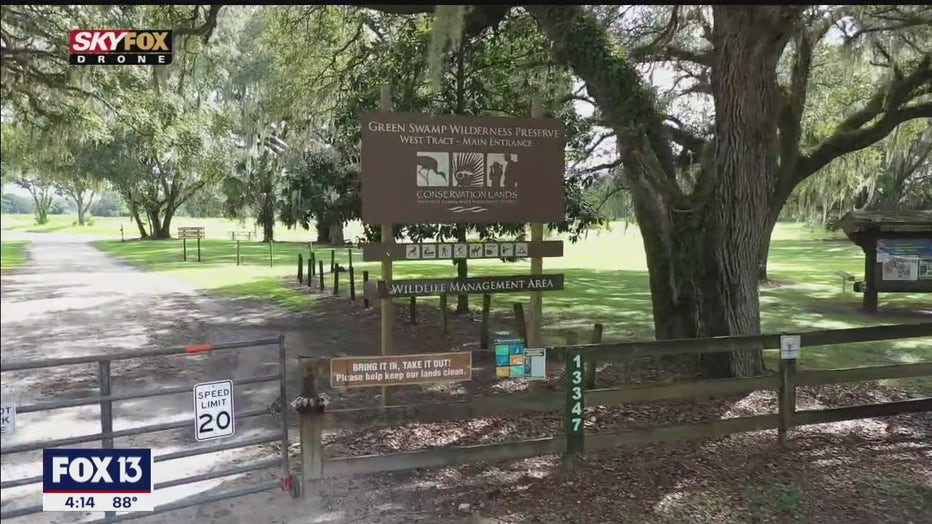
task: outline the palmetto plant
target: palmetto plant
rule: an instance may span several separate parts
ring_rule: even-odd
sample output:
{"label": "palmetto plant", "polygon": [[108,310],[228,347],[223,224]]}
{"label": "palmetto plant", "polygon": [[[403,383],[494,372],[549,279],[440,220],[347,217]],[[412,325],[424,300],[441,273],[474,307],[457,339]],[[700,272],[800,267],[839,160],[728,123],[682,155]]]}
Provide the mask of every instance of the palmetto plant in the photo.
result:
{"label": "palmetto plant", "polygon": [[225,177],[222,187],[225,198],[225,212],[231,218],[243,219],[248,212],[252,214],[263,229],[263,241],[273,241],[275,217],[275,212],[278,206],[279,189],[282,181],[282,174],[276,154],[267,149],[257,155],[244,157],[236,163],[232,173]]}

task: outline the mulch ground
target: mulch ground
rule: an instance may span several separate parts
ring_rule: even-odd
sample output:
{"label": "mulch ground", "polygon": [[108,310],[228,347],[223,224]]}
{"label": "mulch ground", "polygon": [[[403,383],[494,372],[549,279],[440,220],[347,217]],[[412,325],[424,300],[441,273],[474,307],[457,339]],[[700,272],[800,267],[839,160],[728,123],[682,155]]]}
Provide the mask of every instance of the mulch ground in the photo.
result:
{"label": "mulch ground", "polygon": [[[807,426],[793,431],[786,447],[778,445],[775,430],[711,439],[584,454],[573,473],[564,471],[557,456],[367,476],[364,481],[387,501],[405,506],[413,522],[503,522],[572,523],[911,523],[932,522],[932,413]],[[560,412],[531,412],[516,416],[382,426],[326,433],[324,446],[329,456],[367,455],[437,447],[482,444],[550,436],[562,432],[563,420]],[[751,394],[708,399],[591,407],[586,410],[586,432],[598,432],[772,413],[776,411],[776,391],[759,391]],[[400,353],[443,352],[477,348],[479,325],[477,315],[450,315],[448,335],[440,332],[440,310],[420,305],[417,325],[412,325],[405,307],[396,306],[396,343]],[[644,359],[602,368],[599,374],[599,387],[662,383],[695,378],[695,360],[690,358]],[[396,388],[395,401],[404,404],[501,394],[525,389],[525,382],[498,378],[483,370],[464,383]],[[871,382],[798,389],[799,409],[810,409],[903,400],[917,395]],[[364,309],[346,298],[321,295],[323,309],[342,325],[350,324],[371,335],[371,348],[353,348],[348,354],[379,354],[379,316],[377,308]],[[377,406],[380,401],[377,387],[334,391],[332,409]],[[494,317],[493,330],[509,331],[513,320]],[[562,389],[556,378],[543,386],[547,389]],[[562,371],[556,364],[552,373],[558,377]],[[365,521],[378,522],[377,514]]]}

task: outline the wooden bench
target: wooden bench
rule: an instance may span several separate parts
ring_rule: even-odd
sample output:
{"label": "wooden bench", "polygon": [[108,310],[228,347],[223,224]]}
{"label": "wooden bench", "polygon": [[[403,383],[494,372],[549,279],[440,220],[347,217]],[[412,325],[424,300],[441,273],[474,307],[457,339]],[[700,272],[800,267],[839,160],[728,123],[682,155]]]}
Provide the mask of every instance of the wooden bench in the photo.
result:
{"label": "wooden bench", "polygon": [[243,238],[251,241],[253,238],[253,232],[244,230],[239,231],[229,231],[231,240],[237,240]]}
{"label": "wooden bench", "polygon": [[855,282],[855,277],[849,273],[839,270],[832,273],[841,279],[842,283],[842,292],[846,292],[846,282]]}

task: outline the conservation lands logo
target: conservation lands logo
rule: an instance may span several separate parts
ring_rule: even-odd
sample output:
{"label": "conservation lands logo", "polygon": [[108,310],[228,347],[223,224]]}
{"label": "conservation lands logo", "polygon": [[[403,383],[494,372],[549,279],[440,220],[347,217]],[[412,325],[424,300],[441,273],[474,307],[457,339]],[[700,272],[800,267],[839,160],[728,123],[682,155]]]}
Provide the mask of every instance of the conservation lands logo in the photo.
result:
{"label": "conservation lands logo", "polygon": [[517,154],[511,153],[440,152],[418,151],[416,157],[416,173],[417,199],[418,203],[447,205],[449,210],[458,213],[481,213],[488,210],[484,205],[515,203],[518,197],[518,182],[521,178],[521,165]]}

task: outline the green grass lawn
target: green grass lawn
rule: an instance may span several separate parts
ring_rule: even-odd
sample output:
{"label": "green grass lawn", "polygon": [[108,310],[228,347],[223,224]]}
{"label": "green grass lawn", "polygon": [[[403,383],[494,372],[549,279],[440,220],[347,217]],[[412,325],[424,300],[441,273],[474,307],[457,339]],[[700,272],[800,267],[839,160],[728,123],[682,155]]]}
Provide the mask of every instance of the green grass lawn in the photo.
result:
{"label": "green grass lawn", "polygon": [[[780,224],[775,232],[770,255],[770,276],[781,285],[761,289],[763,332],[798,332],[821,329],[835,329],[918,321],[916,316],[905,316],[896,309],[931,309],[927,296],[908,294],[881,294],[881,314],[869,315],[859,312],[860,296],[847,287],[845,293],[833,271],[842,270],[857,275],[864,269],[861,249],[828,233],[793,224]],[[566,244],[563,258],[543,260],[545,272],[560,272],[566,275],[565,290],[544,293],[545,339],[549,344],[560,344],[567,329],[587,334],[595,321],[605,325],[604,340],[651,339],[653,330],[645,258],[638,229],[617,224],[610,229],[593,232],[578,244]],[[265,298],[298,310],[312,305],[313,297],[289,289],[283,282],[295,278],[298,252],[307,259],[308,244],[299,242],[275,242],[270,268],[268,243],[240,242],[241,266],[236,265],[236,244],[228,240],[210,239],[202,241],[202,262],[194,262],[196,255],[189,240],[189,262],[183,262],[181,240],[134,242],[105,241],[94,244],[100,249],[148,270],[167,272],[224,295]],[[927,339],[804,349],[800,363],[803,368],[831,368],[932,361],[932,346]],[[394,267],[395,279],[454,277],[456,268],[448,261],[428,263],[396,263]],[[470,275],[528,274],[528,263],[505,264],[498,261],[471,261]],[[493,294],[493,309],[508,312],[513,302],[528,300],[521,294]],[[353,253],[358,288],[364,269],[376,280],[380,263],[363,263],[358,252]],[[932,391],[932,378],[898,382]],[[335,251],[335,260],[346,267],[349,257],[346,248]],[[315,256],[329,267],[330,250],[318,249]],[[348,289],[348,274],[341,275],[341,291]],[[332,276],[327,275],[326,289],[332,289]],[[768,355],[772,367],[775,356],[771,351]],[[474,296],[472,304],[479,305],[479,298]],[[423,301],[436,303],[436,298]]]}
{"label": "green grass lawn", "polygon": [[27,260],[26,249],[27,241],[14,241],[2,240],[0,243],[0,272],[5,274],[14,270],[25,264]]}

